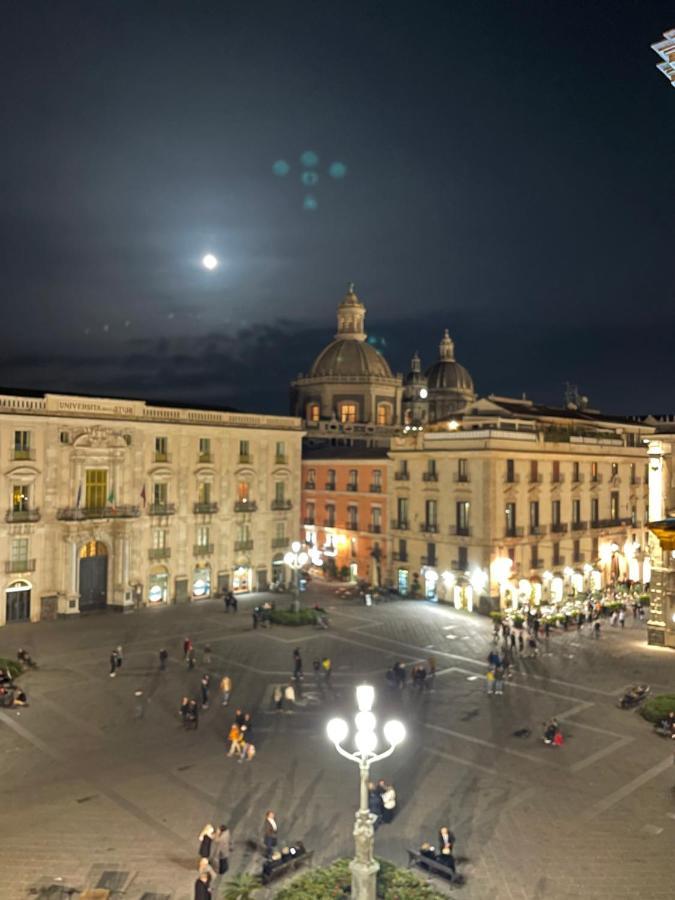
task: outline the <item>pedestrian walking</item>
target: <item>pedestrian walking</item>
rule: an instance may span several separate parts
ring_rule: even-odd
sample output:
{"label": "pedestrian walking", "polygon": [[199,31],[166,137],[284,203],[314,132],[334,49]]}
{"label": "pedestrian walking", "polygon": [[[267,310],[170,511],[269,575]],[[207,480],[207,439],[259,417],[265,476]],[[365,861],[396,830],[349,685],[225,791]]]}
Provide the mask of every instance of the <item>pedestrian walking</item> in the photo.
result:
{"label": "pedestrian walking", "polygon": [[491,669],[489,669],[486,675],[486,693],[489,695],[493,694],[495,689],[494,687],[495,679],[494,671]]}
{"label": "pedestrian walking", "polygon": [[329,657],[324,657],[322,660],[322,667],[326,681],[329,682],[330,680],[332,669],[332,663]]}
{"label": "pedestrian walking", "polygon": [[186,659],[187,659],[187,665],[190,670],[194,669],[196,662],[196,654],[194,649],[192,645],[188,651]]}
{"label": "pedestrian walking", "polygon": [[252,730],[252,718],[251,713],[248,712],[243,715],[242,728],[245,730],[247,739],[251,740]]}
{"label": "pedestrian walking", "polygon": [[383,822],[387,824],[392,821],[395,813],[397,800],[396,797],[396,792],[392,784],[387,784],[384,780],[380,780],[378,787],[381,793],[383,810],[382,815]]}
{"label": "pedestrian walking", "polygon": [[241,756],[244,744],[242,731],[236,723],[233,723],[228,734],[228,739],[230,742],[230,747],[227,755],[229,757],[237,755]]}
{"label": "pedestrian walking", "polygon": [[161,671],[165,671],[168,657],[168,652],[165,648],[161,648],[159,652],[159,666]]}
{"label": "pedestrian walking", "polygon": [[536,658],[538,655],[538,647],[536,637],[533,635],[531,635],[528,640],[528,644],[529,650],[528,656],[531,658]]}
{"label": "pedestrian walking", "polygon": [[273,699],[275,706],[276,710],[280,712],[282,711],[284,694],[281,686],[277,685],[274,689],[273,694]]}
{"label": "pedestrian walking", "polygon": [[288,684],[284,689],[284,700],[290,703],[295,703],[296,696],[295,695],[295,690],[292,684]]}
{"label": "pedestrian walking", "polygon": [[217,830],[212,840],[211,855],[211,864],[217,873],[220,875],[226,874],[229,868],[229,858],[231,847],[231,834],[228,826],[222,823]]}
{"label": "pedestrian walking", "polygon": [[259,620],[259,612],[258,608],[253,608],[252,613],[252,625],[254,630],[258,628]]}
{"label": "pedestrian walking", "polygon": [[216,876],[217,872],[212,866],[209,858],[204,857],[200,859],[198,868],[200,877],[205,874],[209,877],[209,885]]}
{"label": "pedestrian walking", "polygon": [[619,613],[619,622],[621,629],[624,629],[625,625],[625,610],[622,608]]}
{"label": "pedestrian walking", "polygon": [[495,668],[494,674],[494,678],[495,692],[498,696],[503,694],[504,676],[504,671],[503,667],[499,666]]}
{"label": "pedestrian walking", "polygon": [[517,640],[515,632],[512,630],[509,635],[510,645],[511,651],[515,652],[516,646],[516,642]]}
{"label": "pedestrian walking", "polygon": [[212,647],[207,643],[204,647],[203,656],[203,661],[205,665],[210,665],[212,661]]}
{"label": "pedestrian walking", "polygon": [[593,628],[594,637],[597,639],[601,638],[600,637],[601,623],[599,619],[596,619],[594,623]]}
{"label": "pedestrian walking", "polygon": [[215,833],[214,825],[206,824],[199,835],[199,845],[198,854],[200,859],[206,858],[208,862],[211,852],[212,840]]}
{"label": "pedestrian walking", "polygon": [[210,676],[206,672],[202,677],[200,682],[200,686],[201,698],[202,709],[208,708],[209,692]]}
{"label": "pedestrian walking", "polygon": [[521,629],[518,634],[518,648],[521,655],[524,651],[524,639],[523,634]]}
{"label": "pedestrian walking", "polygon": [[293,652],[293,666],[294,664],[293,677],[297,680],[303,678],[303,665],[301,656],[299,648],[295,648]]}
{"label": "pedestrian walking", "polygon": [[278,826],[276,820],[275,814],[273,810],[268,810],[265,816],[263,832],[264,843],[266,850],[266,855],[270,856],[278,841]]}
{"label": "pedestrian walking", "polygon": [[230,607],[230,594],[228,590],[226,590],[223,595],[224,605],[224,609],[225,613],[229,613]]}
{"label": "pedestrian walking", "polygon": [[232,610],[233,613],[236,613],[238,609],[238,601],[236,595],[233,594],[235,593],[230,592],[230,603]]}
{"label": "pedestrian walking", "polygon": [[110,655],[110,671],[109,673],[111,678],[117,677],[116,676],[118,666],[117,661],[117,653],[116,649],[113,649]]}
{"label": "pedestrian walking", "polygon": [[220,689],[222,696],[222,705],[227,707],[232,689],[232,683],[231,679],[228,675],[224,675],[220,682]]}
{"label": "pedestrian walking", "polygon": [[312,664],[314,675],[315,680],[317,683],[320,677],[321,663],[319,658],[314,658]]}
{"label": "pedestrian walking", "polygon": [[610,620],[610,625],[615,628],[618,623],[619,616],[617,610],[614,610],[611,615]]}
{"label": "pedestrian walking", "polygon": [[188,637],[186,637],[183,642],[183,654],[185,659],[187,660],[187,656],[193,645],[191,639]]}
{"label": "pedestrian walking", "polygon": [[120,644],[116,649],[116,665],[119,670],[122,666],[123,660],[123,649]]}
{"label": "pedestrian walking", "polygon": [[187,725],[187,720],[189,704],[189,698],[186,696],[184,696],[181,701],[180,710],[180,714],[184,727],[188,726]]}

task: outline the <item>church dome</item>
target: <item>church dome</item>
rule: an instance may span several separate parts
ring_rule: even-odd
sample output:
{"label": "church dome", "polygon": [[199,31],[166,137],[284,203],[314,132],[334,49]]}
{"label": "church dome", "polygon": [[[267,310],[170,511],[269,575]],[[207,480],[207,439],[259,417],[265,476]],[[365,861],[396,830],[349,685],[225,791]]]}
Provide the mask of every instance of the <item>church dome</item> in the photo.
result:
{"label": "church dome", "polygon": [[364,327],[366,309],[355,293],[354,284],[350,283],[347,293],[338,307],[337,316],[338,329],[334,341],[325,348],[316,358],[309,373],[310,377],[380,377],[393,378],[388,363],[374,347],[366,342]]}
{"label": "church dome", "polygon": [[310,377],[334,376],[341,377],[350,377],[359,376],[364,377],[375,376],[391,378],[392,373],[387,362],[373,346],[367,343],[351,339],[337,339],[330,344],[317,356],[310,370]]}
{"label": "church dome", "polygon": [[429,391],[452,391],[472,397],[474,396],[474,384],[469,372],[454,359],[454,344],[446,329],[440,345],[440,359],[426,370],[425,374]]}

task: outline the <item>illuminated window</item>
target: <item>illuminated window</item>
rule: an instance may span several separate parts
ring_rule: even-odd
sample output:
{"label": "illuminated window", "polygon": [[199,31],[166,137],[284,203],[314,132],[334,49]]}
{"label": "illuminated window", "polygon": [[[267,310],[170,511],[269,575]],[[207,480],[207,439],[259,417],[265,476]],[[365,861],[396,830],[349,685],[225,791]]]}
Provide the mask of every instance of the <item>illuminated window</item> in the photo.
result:
{"label": "illuminated window", "polygon": [[14,484],[12,488],[12,510],[15,512],[21,512],[29,510],[29,489],[27,485]]}
{"label": "illuminated window", "polygon": [[210,462],[211,458],[211,443],[210,439],[206,438],[201,438],[199,441],[199,462]]}
{"label": "illuminated window", "polygon": [[598,462],[591,462],[591,480],[594,482],[598,480]]}
{"label": "illuminated window", "polygon": [[388,404],[378,404],[377,411],[377,415],[376,420],[378,425],[388,425],[390,422],[390,408]]}
{"label": "illuminated window", "polygon": [[100,509],[105,508],[108,496],[107,485],[107,480],[108,474],[106,469],[87,469],[85,479],[85,506],[90,509]]}
{"label": "illuminated window", "polygon": [[153,503],[157,506],[166,506],[168,498],[168,485],[165,483],[155,483],[153,486]]}
{"label": "illuminated window", "polygon": [[250,456],[250,446],[249,441],[245,440],[239,441],[239,463],[248,463],[251,461]]}
{"label": "illuminated window", "polygon": [[319,422],[320,418],[320,405],[317,403],[311,403],[308,408],[308,420],[312,422]]}
{"label": "illuminated window", "polygon": [[209,526],[203,525],[197,527],[196,534],[196,542],[197,546],[201,548],[208,547],[210,543],[210,530]]}
{"label": "illuminated window", "polygon": [[619,491],[612,491],[610,497],[610,518],[615,521],[619,519]]}
{"label": "illuminated window", "polygon": [[275,456],[275,462],[278,464],[283,464],[287,462],[286,453],[286,446],[285,442],[281,441],[276,443]]}
{"label": "illuminated window", "polygon": [[342,423],[356,423],[357,407],[355,403],[342,403],[340,406],[340,413],[339,418]]}
{"label": "illuminated window", "polygon": [[249,491],[250,487],[248,482],[244,481],[239,481],[237,487],[237,496],[239,502],[243,502],[248,501],[249,497]]}
{"label": "illuminated window", "polygon": [[153,529],[152,539],[153,543],[153,548],[157,550],[165,549],[167,546],[167,530],[159,528],[160,529]]}
{"label": "illuminated window", "polygon": [[209,504],[211,501],[211,486],[210,482],[201,481],[198,485],[198,503],[203,504]]}

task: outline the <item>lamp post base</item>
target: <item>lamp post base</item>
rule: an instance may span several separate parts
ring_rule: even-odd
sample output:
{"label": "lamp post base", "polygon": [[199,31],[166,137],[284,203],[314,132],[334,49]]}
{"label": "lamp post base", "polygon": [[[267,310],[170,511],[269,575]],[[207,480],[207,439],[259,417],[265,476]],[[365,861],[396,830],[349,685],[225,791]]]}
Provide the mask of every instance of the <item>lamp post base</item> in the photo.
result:
{"label": "lamp post base", "polygon": [[366,809],[357,811],[354,832],[356,856],[350,863],[350,868],[352,875],[351,896],[352,900],[376,900],[377,890],[377,874],[379,870],[379,864],[373,857],[374,836],[373,817]]}
{"label": "lamp post base", "polygon": [[357,860],[352,860],[350,864],[350,868],[352,876],[351,885],[351,896],[352,900],[376,900],[377,896],[377,874],[380,867],[378,862],[374,860],[368,863],[361,862]]}

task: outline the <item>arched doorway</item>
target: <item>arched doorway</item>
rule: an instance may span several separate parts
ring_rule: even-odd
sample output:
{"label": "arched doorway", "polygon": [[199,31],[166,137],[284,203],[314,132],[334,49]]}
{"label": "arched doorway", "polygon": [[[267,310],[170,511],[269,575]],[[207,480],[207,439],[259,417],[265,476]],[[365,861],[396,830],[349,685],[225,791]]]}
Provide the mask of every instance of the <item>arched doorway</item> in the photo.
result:
{"label": "arched doorway", "polygon": [[104,543],[93,540],[83,544],[80,550],[79,575],[80,612],[86,612],[105,608],[107,601],[108,552]]}
{"label": "arched doorway", "polygon": [[31,587],[31,583],[24,581],[16,581],[9,585],[6,591],[6,623],[25,621],[30,621]]}

